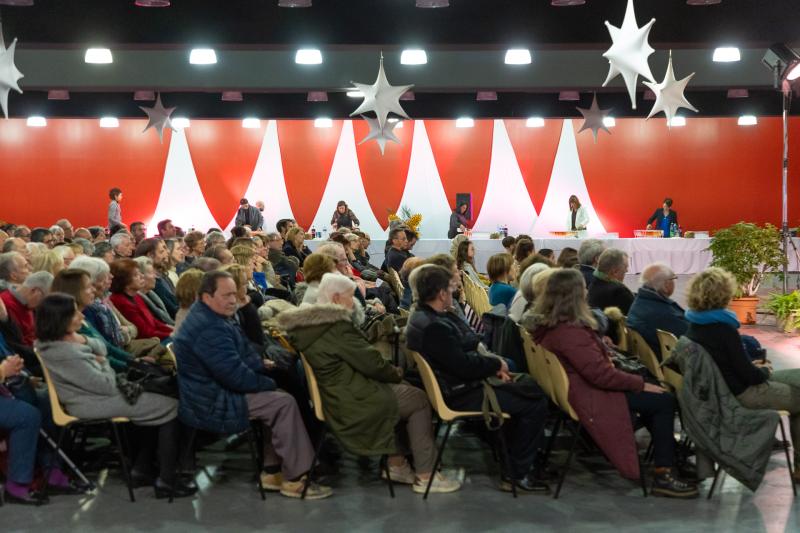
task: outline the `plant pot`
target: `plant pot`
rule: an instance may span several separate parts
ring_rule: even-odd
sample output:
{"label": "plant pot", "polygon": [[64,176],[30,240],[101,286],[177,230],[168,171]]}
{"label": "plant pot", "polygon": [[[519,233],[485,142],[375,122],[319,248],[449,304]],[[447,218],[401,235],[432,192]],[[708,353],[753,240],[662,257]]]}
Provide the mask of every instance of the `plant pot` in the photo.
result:
{"label": "plant pot", "polygon": [[741,324],[751,325],[756,323],[757,309],[759,301],[759,297],[745,297],[734,299],[730,302],[729,307],[736,315]]}
{"label": "plant pot", "polygon": [[787,333],[794,333],[798,329],[794,326],[797,322],[800,311],[795,311],[786,317],[782,318],[776,318],[776,323],[778,328]]}

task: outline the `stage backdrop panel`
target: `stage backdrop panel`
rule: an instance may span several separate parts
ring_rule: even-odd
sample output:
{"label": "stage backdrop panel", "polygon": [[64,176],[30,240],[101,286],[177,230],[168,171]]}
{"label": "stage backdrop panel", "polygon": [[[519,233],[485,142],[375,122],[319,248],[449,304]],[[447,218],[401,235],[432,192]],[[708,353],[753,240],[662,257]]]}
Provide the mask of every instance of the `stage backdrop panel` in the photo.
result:
{"label": "stage backdrop panel", "polygon": [[[123,217],[126,222],[141,220],[152,227],[159,217],[179,209],[182,220],[198,215],[197,225],[229,226],[238,206],[238,199],[248,191],[250,201],[263,200],[266,204],[265,218],[271,223],[290,212],[305,227],[332,209],[338,198],[359,206],[358,216],[370,221],[374,233],[386,228],[386,215],[404,204],[423,215],[423,238],[444,238],[456,191],[473,193],[473,222],[480,220],[485,201],[490,209],[483,217],[489,230],[497,223],[520,219],[517,227],[526,228],[527,217],[538,235],[556,228],[567,215],[561,183],[574,183],[597,213],[597,225],[626,238],[642,226],[666,195],[672,197],[684,229],[715,229],[741,220],[780,223],[781,119],[762,117],[756,127],[739,127],[733,118],[689,118],[687,127],[667,129],[664,120],[618,119],[611,135],[601,132],[596,144],[588,132],[577,134],[582,121],[546,120],[544,128],[525,128],[525,120],[476,120],[473,128],[455,128],[455,121],[408,121],[397,131],[402,144],[389,143],[382,158],[374,142],[357,145],[367,132],[362,121],[334,121],[332,128],[315,128],[312,121],[262,121],[261,129],[243,130],[239,120],[195,120],[180,138],[167,131],[162,145],[153,131],[142,133],[146,120],[124,118],[117,129],[101,129],[96,119],[50,119],[46,128],[28,128],[21,119],[0,120],[0,219],[36,226],[49,225],[64,215],[77,226],[105,224],[108,189],[117,186],[124,190]],[[790,225],[800,225],[800,118],[791,121]],[[531,202],[509,201],[507,210],[524,209],[499,221],[504,178],[516,197],[526,190]],[[320,203],[334,171],[336,196]],[[339,190],[338,183],[353,183],[352,190]],[[176,140],[189,148],[176,150],[170,148]],[[549,190],[559,193],[559,200],[546,198]],[[334,161],[337,151],[345,160]],[[486,198],[491,173],[492,189]]]}

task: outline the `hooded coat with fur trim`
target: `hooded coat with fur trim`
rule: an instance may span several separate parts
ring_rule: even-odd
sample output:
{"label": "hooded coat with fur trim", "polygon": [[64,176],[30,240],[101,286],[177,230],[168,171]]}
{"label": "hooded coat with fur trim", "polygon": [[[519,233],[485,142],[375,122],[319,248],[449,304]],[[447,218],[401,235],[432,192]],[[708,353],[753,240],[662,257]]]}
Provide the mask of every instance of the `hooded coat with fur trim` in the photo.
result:
{"label": "hooded coat with fur trim", "polygon": [[282,328],[286,330],[294,347],[303,354],[316,375],[320,391],[326,421],[333,432],[349,451],[362,455],[392,454],[397,452],[394,429],[399,419],[397,400],[388,383],[399,383],[401,379],[395,368],[381,356],[380,352],[370,345],[359,329],[353,325],[350,310],[334,304],[313,304],[280,313],[277,319]]}

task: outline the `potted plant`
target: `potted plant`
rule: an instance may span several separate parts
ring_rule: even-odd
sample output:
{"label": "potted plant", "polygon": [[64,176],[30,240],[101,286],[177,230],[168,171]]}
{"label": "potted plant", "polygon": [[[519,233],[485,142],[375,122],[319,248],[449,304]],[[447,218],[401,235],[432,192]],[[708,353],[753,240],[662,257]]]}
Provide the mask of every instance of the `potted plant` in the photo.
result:
{"label": "potted plant", "polygon": [[796,290],[788,294],[777,293],[772,293],[765,305],[765,309],[775,314],[778,327],[788,333],[794,332],[800,325],[800,291]]}
{"label": "potted plant", "polygon": [[730,306],[743,324],[754,324],[758,305],[758,289],[768,273],[779,272],[787,260],[781,248],[781,237],[777,227],[767,224],[763,227],[750,223],[740,222],[727,228],[717,231],[712,238],[709,248],[713,255],[711,265],[723,268],[734,276],[738,285],[738,290]]}

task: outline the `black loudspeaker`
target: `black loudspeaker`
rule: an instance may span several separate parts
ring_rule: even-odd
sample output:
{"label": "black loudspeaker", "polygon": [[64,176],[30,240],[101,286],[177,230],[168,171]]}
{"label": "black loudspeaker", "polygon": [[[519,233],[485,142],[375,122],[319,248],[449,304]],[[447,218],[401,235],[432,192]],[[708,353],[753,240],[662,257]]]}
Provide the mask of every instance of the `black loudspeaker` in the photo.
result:
{"label": "black loudspeaker", "polygon": [[465,203],[467,206],[467,210],[465,214],[466,218],[470,220],[472,219],[472,193],[456,193],[456,208],[460,205]]}

